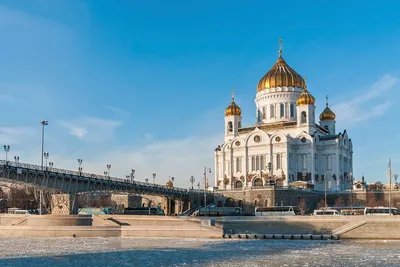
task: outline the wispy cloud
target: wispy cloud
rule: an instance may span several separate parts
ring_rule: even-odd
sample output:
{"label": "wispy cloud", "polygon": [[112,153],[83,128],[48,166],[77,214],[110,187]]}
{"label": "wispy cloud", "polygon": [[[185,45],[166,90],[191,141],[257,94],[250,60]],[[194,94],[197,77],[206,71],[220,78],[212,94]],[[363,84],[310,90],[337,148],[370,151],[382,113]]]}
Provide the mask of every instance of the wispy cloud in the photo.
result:
{"label": "wispy cloud", "polygon": [[108,120],[94,117],[83,116],[76,119],[70,121],[60,120],[58,121],[58,125],[65,128],[69,130],[69,134],[76,137],[81,140],[93,142],[100,142],[111,139],[113,139],[116,128],[121,125],[121,122],[119,121]]}
{"label": "wispy cloud", "polygon": [[363,121],[382,116],[396,103],[388,92],[393,89],[398,85],[399,79],[389,74],[386,74],[380,79],[367,89],[362,91],[359,91],[357,97],[347,101],[332,106],[332,110],[337,114],[337,120],[342,122],[352,124]]}
{"label": "wispy cloud", "polygon": [[34,128],[29,126],[22,126],[20,127],[0,127],[0,143],[9,145],[14,144],[19,144],[24,141],[27,137],[31,137],[37,134],[37,129]]}
{"label": "wispy cloud", "polygon": [[126,118],[130,117],[132,115],[129,112],[121,108],[116,107],[112,106],[105,106],[105,108],[109,110],[115,115],[119,117]]}

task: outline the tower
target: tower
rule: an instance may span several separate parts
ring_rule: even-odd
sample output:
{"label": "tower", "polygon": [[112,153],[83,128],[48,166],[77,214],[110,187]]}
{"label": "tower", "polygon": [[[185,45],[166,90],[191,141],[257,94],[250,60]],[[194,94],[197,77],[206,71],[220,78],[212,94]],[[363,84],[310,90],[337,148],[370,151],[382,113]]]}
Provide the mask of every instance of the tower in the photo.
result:
{"label": "tower", "polygon": [[232,90],[232,101],[225,111],[225,142],[229,141],[238,136],[238,131],[240,127],[241,129],[241,121],[242,119],[241,114],[241,110],[236,104],[234,101],[234,90]]}
{"label": "tower", "polygon": [[306,81],[305,84],[303,91],[300,95],[298,99],[296,100],[297,110],[297,123],[298,127],[306,127],[308,133],[312,133],[315,132],[310,129],[314,127],[315,121],[315,99],[308,91]]}
{"label": "tower", "polygon": [[329,135],[334,135],[335,133],[335,120],[336,116],[334,112],[329,108],[328,103],[328,96],[326,96],[326,107],[319,117],[320,119],[320,126],[329,132]]}

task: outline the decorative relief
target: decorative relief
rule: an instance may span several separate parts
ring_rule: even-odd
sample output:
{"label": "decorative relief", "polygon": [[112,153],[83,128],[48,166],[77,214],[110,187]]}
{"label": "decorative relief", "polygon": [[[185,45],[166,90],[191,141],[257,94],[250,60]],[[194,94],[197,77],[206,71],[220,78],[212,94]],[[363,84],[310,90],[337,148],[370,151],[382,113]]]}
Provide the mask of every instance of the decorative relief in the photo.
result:
{"label": "decorative relief", "polygon": [[258,135],[257,134],[254,138],[254,142],[259,143],[261,141],[261,137]]}
{"label": "decorative relief", "polygon": [[228,185],[229,183],[229,179],[228,178],[224,178],[224,181],[223,181],[225,185]]}
{"label": "decorative relief", "polygon": [[240,179],[243,183],[245,181],[245,177],[242,175],[240,178]]}
{"label": "decorative relief", "polygon": [[236,146],[240,146],[240,141],[236,141],[235,144]]}
{"label": "decorative relief", "polygon": [[281,140],[281,139],[278,135],[275,139],[276,142],[280,142]]}
{"label": "decorative relief", "polygon": [[221,186],[220,185],[222,181],[220,180],[217,181],[217,186]]}
{"label": "decorative relief", "polygon": [[251,181],[254,176],[254,174],[248,174],[247,177],[247,182],[251,182]]}
{"label": "decorative relief", "polygon": [[302,143],[304,143],[308,140],[304,137],[302,137],[301,140]]}

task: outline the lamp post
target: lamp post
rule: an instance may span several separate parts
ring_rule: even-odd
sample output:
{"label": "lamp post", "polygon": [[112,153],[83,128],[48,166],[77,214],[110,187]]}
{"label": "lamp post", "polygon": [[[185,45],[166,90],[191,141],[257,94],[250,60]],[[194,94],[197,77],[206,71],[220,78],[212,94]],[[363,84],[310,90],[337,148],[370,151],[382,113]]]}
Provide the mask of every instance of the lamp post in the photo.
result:
{"label": "lamp post", "polygon": [[49,153],[45,152],[44,151],[43,156],[45,159],[45,165],[47,168],[47,162],[49,157]]}
{"label": "lamp post", "polygon": [[398,183],[397,185],[398,174],[394,174],[395,184],[397,190]]}
{"label": "lamp post", "polygon": [[154,173],[152,174],[153,178],[153,184],[155,184],[156,174],[157,173]]}
{"label": "lamp post", "polygon": [[8,153],[10,150],[10,146],[8,145],[4,145],[5,159],[7,165],[8,157]]}
{"label": "lamp post", "polygon": [[[208,206],[207,205],[207,196],[206,192],[207,188],[207,167],[205,167],[204,170],[204,207]],[[211,173],[211,168],[208,168],[208,172]]]}
{"label": "lamp post", "polygon": [[81,176],[82,168],[82,164],[83,160],[82,159],[78,159],[78,170]]}
{"label": "lamp post", "polygon": [[196,177],[192,176],[191,175],[190,180],[192,187],[192,191],[194,189],[193,186],[194,181],[195,183],[195,178]]}
{"label": "lamp post", "polygon": [[200,198],[200,183],[199,181],[197,187],[198,185],[198,199],[197,197],[198,203],[198,207],[201,207]]}
{"label": "lamp post", "polygon": [[14,156],[14,159],[16,163],[19,163],[19,156]]}
{"label": "lamp post", "polygon": [[41,161],[41,166],[43,169],[43,157],[44,153],[43,155],[44,151],[44,129],[47,124],[48,126],[48,121],[42,121],[40,122],[42,126],[42,133],[41,148],[41,156],[42,154]]}
{"label": "lamp post", "polygon": [[148,184],[148,178],[146,176],[145,179],[146,184]]}
{"label": "lamp post", "polygon": [[172,177],[171,176],[172,187],[173,187],[174,179],[176,178]]}
{"label": "lamp post", "polygon": [[325,173],[324,178],[324,205],[326,211],[327,208],[327,176]]}
{"label": "lamp post", "polygon": [[111,165],[109,164],[107,164],[107,170],[108,180],[110,180],[110,173]]}
{"label": "lamp post", "polygon": [[50,168],[53,168],[54,162],[50,162],[48,163]]}

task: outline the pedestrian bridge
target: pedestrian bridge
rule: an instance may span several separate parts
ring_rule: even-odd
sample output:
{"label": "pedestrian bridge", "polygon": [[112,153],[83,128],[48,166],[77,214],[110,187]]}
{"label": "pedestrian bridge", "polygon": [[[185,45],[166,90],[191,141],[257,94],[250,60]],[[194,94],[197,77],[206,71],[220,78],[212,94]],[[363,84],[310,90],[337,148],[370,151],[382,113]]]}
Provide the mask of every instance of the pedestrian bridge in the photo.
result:
{"label": "pedestrian bridge", "polygon": [[10,161],[0,160],[0,174],[1,178],[14,182],[27,184],[35,187],[51,189],[63,193],[74,195],[80,193],[101,191],[116,192],[124,192],[136,194],[162,196],[173,199],[178,199],[182,200],[187,199],[191,192],[189,190],[175,187],[169,188],[163,185],[146,183],[137,181],[95,174],[62,169]]}

